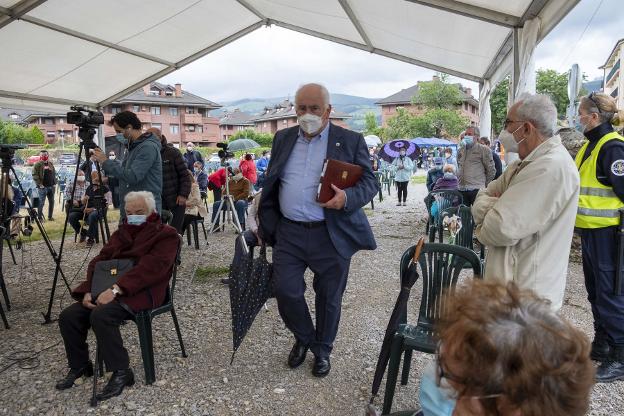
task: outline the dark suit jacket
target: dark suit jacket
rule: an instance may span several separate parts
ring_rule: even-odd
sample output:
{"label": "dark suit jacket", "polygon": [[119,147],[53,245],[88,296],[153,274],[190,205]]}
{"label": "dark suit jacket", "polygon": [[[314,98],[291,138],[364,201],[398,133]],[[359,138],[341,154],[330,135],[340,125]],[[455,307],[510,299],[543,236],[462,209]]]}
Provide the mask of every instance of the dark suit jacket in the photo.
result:
{"label": "dark suit jacket", "polygon": [[[324,209],[325,217],[330,237],[338,253],[345,258],[349,258],[357,251],[361,249],[376,249],[376,243],[366,216],[361,208],[369,203],[378,192],[378,183],[371,168],[367,146],[361,134],[330,124],[326,157],[360,165],[363,169],[363,175],[356,186],[345,189],[347,197],[347,206],[344,210]],[[270,245],[275,245],[277,227],[282,215],[279,204],[280,177],[298,137],[299,127],[295,126],[276,132],[273,142],[270,161],[267,171],[259,207],[260,232],[263,239]]]}

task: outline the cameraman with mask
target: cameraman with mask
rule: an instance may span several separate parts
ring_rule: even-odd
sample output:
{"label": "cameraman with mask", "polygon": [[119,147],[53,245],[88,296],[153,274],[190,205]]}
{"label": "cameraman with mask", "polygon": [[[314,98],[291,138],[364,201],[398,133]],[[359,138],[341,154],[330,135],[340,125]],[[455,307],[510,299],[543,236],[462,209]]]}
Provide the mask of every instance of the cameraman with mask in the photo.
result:
{"label": "cameraman with mask", "polygon": [[133,112],[123,111],[114,115],[109,123],[115,129],[116,133],[128,141],[128,152],[122,163],[116,160],[108,159],[107,155],[99,148],[93,149],[92,153],[105,171],[119,180],[120,216],[123,221],[126,217],[124,206],[124,198],[127,193],[135,191],[147,191],[152,193],[156,202],[156,210],[160,215],[161,207],[162,183],[162,161],[160,152],[161,148],[160,140],[151,132],[142,133],[141,122]]}

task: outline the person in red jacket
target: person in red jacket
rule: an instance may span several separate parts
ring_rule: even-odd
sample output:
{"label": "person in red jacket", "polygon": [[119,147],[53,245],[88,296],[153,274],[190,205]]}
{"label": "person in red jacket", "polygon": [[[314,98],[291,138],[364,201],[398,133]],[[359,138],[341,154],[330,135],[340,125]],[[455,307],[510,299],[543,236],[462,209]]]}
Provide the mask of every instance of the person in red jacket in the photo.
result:
{"label": "person in red jacket", "polygon": [[[94,375],[86,340],[89,328],[94,330],[101,356],[112,375],[102,392],[97,395],[98,400],[104,400],[121,394],[124,387],[134,384],[134,375],[129,366],[129,357],[122,340],[119,328],[122,322],[131,318],[137,311],[155,308],[164,302],[179,243],[179,238],[176,229],[161,222],[153,195],[149,192],[129,192],[125,197],[126,219],[95,258],[88,264],[86,280],[72,291],[72,297],[78,301],[62,311],[59,317],[59,325],[65,348],[70,369],[68,374],[55,385],[57,389],[62,390],[72,387],[77,378]],[[136,264],[111,287],[93,299],[90,292],[96,262],[112,259],[134,259]]]}
{"label": "person in red jacket", "polygon": [[222,188],[225,184],[227,175],[226,174],[226,168],[221,168],[208,176],[208,189],[213,192],[213,199],[215,202],[221,200]]}
{"label": "person in red jacket", "polygon": [[252,185],[255,185],[257,181],[257,176],[256,167],[251,154],[246,154],[243,160],[239,162],[239,167],[244,177],[250,181]]}

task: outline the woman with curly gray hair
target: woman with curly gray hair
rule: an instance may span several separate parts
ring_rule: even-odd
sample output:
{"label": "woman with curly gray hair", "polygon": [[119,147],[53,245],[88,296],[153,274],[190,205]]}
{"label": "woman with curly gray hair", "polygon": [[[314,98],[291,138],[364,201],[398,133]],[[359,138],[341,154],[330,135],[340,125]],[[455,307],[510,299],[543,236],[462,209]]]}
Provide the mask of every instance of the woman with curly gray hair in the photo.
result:
{"label": "woman with curly gray hair", "polygon": [[589,356],[590,346],[586,336],[564,319],[552,311],[548,301],[539,298],[531,291],[520,289],[513,283],[475,281],[451,294],[447,301],[448,308],[438,324],[439,344],[435,365],[424,373],[420,388],[420,396],[424,415],[536,416],[540,415],[559,416],[582,416],[588,411],[590,389],[594,382],[594,368]]}

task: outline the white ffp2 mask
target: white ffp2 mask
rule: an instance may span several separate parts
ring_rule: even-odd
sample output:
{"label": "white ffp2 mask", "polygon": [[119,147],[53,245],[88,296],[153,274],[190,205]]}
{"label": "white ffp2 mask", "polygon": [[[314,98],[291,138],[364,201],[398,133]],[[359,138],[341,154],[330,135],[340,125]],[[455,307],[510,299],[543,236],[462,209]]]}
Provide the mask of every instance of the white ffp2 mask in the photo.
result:
{"label": "white ffp2 mask", "polygon": [[308,134],[312,134],[317,132],[321,129],[323,121],[321,117],[310,113],[307,113],[297,119],[300,127],[304,132]]}

